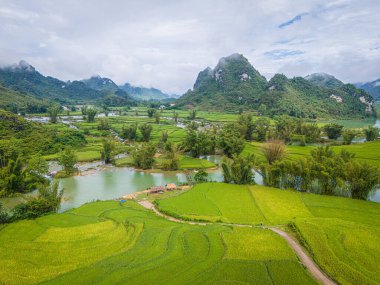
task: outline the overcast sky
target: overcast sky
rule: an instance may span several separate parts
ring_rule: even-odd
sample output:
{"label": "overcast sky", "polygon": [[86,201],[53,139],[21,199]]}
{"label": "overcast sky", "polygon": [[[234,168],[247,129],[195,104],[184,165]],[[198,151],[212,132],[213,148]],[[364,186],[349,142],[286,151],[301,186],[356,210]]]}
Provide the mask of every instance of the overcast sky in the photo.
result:
{"label": "overcast sky", "polygon": [[330,73],[345,82],[371,81],[380,77],[380,0],[261,0],[231,1],[191,0],[134,1],[124,0],[91,1],[79,0],[44,1],[30,0],[0,0],[0,65],[6,65],[24,59],[45,75],[50,75],[63,80],[84,79],[96,74],[110,78],[119,84],[129,82],[133,84],[159,88],[166,92],[180,94],[192,87],[198,72],[208,66],[215,67],[219,58],[238,52],[246,56],[256,69],[268,78],[278,72],[290,76],[303,76],[315,72]]}

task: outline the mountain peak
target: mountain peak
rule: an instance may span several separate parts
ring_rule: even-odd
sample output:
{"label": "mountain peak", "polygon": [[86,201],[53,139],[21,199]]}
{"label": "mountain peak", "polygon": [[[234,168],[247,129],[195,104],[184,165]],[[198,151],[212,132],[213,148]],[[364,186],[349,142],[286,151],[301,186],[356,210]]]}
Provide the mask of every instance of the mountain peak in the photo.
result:
{"label": "mountain peak", "polygon": [[14,64],[6,67],[3,69],[8,69],[14,71],[19,71],[34,72],[36,71],[35,68],[26,61],[24,60],[20,60],[18,64]]}
{"label": "mountain peak", "polygon": [[304,78],[310,82],[310,83],[323,87],[332,88],[336,88],[340,87],[344,85],[344,83],[333,76],[329,74],[321,72],[322,73],[313,73],[309,75],[308,75]]}
{"label": "mountain peak", "polygon": [[102,90],[115,91],[119,89],[117,85],[110,79],[105,77],[101,77],[100,75],[94,75],[89,78],[90,79],[85,79],[81,81],[88,86],[88,87],[99,91]]}

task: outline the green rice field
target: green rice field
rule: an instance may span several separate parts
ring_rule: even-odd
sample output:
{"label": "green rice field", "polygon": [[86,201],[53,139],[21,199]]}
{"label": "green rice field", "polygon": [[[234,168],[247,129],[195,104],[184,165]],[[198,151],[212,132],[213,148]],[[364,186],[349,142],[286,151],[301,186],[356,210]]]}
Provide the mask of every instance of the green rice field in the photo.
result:
{"label": "green rice field", "polygon": [[51,215],[28,221],[21,221],[7,226],[0,230],[0,284],[7,284],[227,284],[317,284],[300,264],[292,250],[282,238],[267,229],[251,228],[235,228],[221,225],[199,226],[170,222],[143,208],[134,202],[128,202],[123,205],[113,201],[91,203],[64,213]]}

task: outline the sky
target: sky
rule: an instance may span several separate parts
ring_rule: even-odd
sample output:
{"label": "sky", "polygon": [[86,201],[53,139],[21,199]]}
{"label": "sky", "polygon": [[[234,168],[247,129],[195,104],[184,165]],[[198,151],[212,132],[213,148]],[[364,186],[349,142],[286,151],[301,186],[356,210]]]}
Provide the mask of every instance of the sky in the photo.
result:
{"label": "sky", "polygon": [[323,72],[332,74],[344,82],[366,82],[380,78],[380,0],[233,0],[226,1],[202,0],[109,0],[105,1],[91,0],[60,0],[0,0],[0,65],[7,65],[26,60],[44,75],[48,75],[64,80],[76,80],[98,75],[110,78],[118,84],[128,82],[134,85],[158,88],[168,93],[181,94],[192,88],[198,73],[208,66],[214,68],[220,58],[235,53],[242,53],[261,74],[269,78],[276,73],[282,73],[289,77],[304,76],[316,72]]}

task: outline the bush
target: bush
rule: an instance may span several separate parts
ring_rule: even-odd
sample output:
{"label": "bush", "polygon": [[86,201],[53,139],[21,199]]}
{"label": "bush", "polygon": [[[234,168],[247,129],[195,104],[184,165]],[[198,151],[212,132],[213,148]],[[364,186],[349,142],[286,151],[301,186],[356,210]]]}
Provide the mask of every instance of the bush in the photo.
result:
{"label": "bush", "polygon": [[6,212],[3,208],[3,206],[0,202],[0,224],[4,224],[9,222],[10,220],[10,216],[8,212]]}
{"label": "bush", "polygon": [[269,164],[273,164],[276,160],[281,160],[286,154],[286,150],[284,142],[279,140],[272,140],[274,141],[270,141],[263,145],[262,151],[266,159]]}
{"label": "bush", "polygon": [[145,144],[136,149],[136,150],[132,151],[133,165],[139,168],[146,169],[150,169],[152,168],[155,161],[154,156],[156,152],[156,147],[152,144]]}
{"label": "bush", "polygon": [[353,139],[355,138],[356,134],[356,132],[352,130],[346,129],[348,130],[344,130],[342,134],[343,138],[343,141],[345,145],[349,145],[351,144]]}
{"label": "bush", "polygon": [[368,141],[373,141],[378,138],[379,133],[379,129],[375,127],[371,126],[370,126],[365,130],[364,130],[367,142]]}
{"label": "bush", "polygon": [[335,140],[339,138],[342,132],[343,127],[344,126],[340,125],[333,123],[332,123],[324,126],[324,130],[329,139],[333,139]]}

